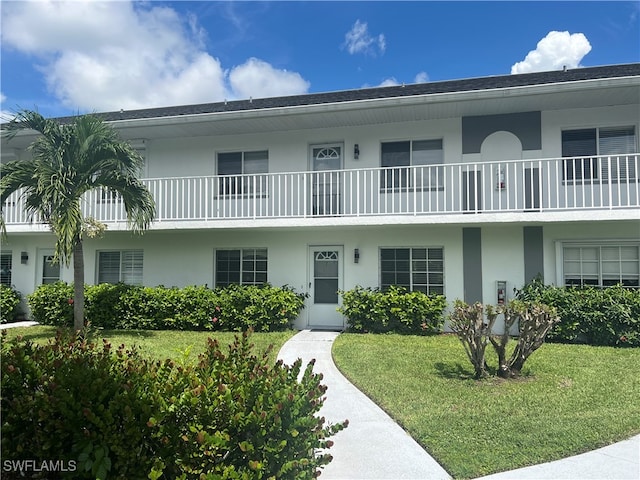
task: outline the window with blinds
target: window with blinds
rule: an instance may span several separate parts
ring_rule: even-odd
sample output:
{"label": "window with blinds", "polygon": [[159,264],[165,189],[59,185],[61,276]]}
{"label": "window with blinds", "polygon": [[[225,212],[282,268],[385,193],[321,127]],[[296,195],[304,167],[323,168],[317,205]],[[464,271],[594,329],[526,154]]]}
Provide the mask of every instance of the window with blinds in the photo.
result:
{"label": "window with blinds", "polygon": [[599,179],[603,181],[624,182],[637,180],[638,163],[637,150],[637,141],[634,126],[595,128],[562,131],[562,157],[571,157],[564,161],[563,170],[563,179],[569,181],[580,180],[578,181]]}
{"label": "window with blinds", "polygon": [[12,253],[6,252],[1,254],[0,255],[0,284],[7,286],[11,286],[12,282]]}
{"label": "window with blinds", "polygon": [[577,286],[588,285],[598,287],[605,287],[619,284],[628,288],[640,288],[640,245],[594,245],[582,244],[580,245],[563,245],[563,265],[564,285],[569,286]]}
{"label": "window with blinds", "polygon": [[637,152],[636,147],[635,127],[623,127],[621,128],[601,128],[599,131],[599,153],[608,157],[602,159],[601,168],[602,178],[606,180],[610,179],[616,182],[625,182],[636,179],[638,158],[632,154]]}
{"label": "window with blinds", "polygon": [[143,250],[125,250],[123,251],[106,251],[98,252],[98,283],[118,283],[120,282],[131,285],[141,285],[143,281]]}

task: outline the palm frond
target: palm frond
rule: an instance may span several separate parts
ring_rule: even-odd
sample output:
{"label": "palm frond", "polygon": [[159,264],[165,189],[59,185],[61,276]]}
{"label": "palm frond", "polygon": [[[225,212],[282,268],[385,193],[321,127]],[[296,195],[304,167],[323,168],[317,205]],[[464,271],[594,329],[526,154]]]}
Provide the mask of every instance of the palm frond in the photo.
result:
{"label": "palm frond", "polygon": [[21,130],[30,129],[41,134],[30,144],[33,160],[12,162],[1,167],[0,174],[0,200],[4,201],[15,191],[21,192],[27,212],[49,223],[57,237],[55,258],[68,264],[75,244],[81,239],[83,222],[81,206],[82,197],[88,191],[95,188],[104,188],[121,196],[132,230],[139,232],[149,227],[155,216],[155,204],[149,191],[137,177],[144,162],[137,151],[120,139],[117,132],[96,115],[84,115],[75,117],[71,123],[61,124],[51,119],[46,119],[36,112],[25,110],[18,113],[2,133],[10,140]]}
{"label": "palm frond", "polygon": [[124,208],[128,218],[129,226],[134,232],[140,232],[148,228],[155,217],[156,212],[155,203],[151,194],[143,183],[134,176],[128,175],[124,175],[118,172],[108,171],[95,178],[94,185],[98,186],[118,195],[122,200]]}

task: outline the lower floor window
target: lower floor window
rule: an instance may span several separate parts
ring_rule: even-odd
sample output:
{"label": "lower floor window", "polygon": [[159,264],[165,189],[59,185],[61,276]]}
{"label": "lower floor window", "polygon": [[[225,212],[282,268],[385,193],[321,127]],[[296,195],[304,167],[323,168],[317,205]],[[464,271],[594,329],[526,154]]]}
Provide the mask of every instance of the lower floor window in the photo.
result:
{"label": "lower floor window", "polygon": [[98,253],[98,283],[123,283],[133,285],[141,285],[143,278],[143,250],[124,250],[122,251],[103,251]]}
{"label": "lower floor window", "polygon": [[381,288],[384,290],[393,285],[403,287],[413,291],[420,291],[427,294],[444,294],[444,260],[442,247],[430,247],[428,248],[384,248],[380,249]]}
{"label": "lower floor window", "polygon": [[640,245],[563,245],[563,267],[564,285],[569,286],[589,285],[599,287],[605,287],[620,284],[625,287],[640,288]]}
{"label": "lower floor window", "polygon": [[12,282],[12,254],[7,252],[0,254],[0,284],[7,286],[11,286]]}
{"label": "lower floor window", "polygon": [[215,251],[215,287],[225,287],[231,284],[252,285],[260,285],[267,282],[267,249],[226,249]]}

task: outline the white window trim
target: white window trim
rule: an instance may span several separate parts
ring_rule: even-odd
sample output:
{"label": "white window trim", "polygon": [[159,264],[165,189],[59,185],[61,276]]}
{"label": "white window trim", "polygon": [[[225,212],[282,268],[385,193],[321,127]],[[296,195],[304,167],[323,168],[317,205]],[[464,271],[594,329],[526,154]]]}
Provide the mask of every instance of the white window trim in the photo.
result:
{"label": "white window trim", "polygon": [[14,277],[13,273],[14,267],[14,263],[13,252],[10,250],[6,250],[1,252],[1,255],[9,257],[11,266],[10,271],[10,281],[8,284],[4,284],[10,287],[13,285]]}
{"label": "white window trim", "polygon": [[[268,198],[269,190],[269,184],[267,175],[269,172],[270,156],[270,152],[268,148],[261,148],[259,149],[223,150],[215,152],[215,174],[218,180],[216,197],[223,198],[252,198],[255,196],[261,198]],[[219,174],[219,156],[227,154],[241,154],[240,165],[241,173],[235,174]],[[245,158],[246,154],[255,153],[266,152],[266,171],[257,173],[245,173]],[[221,191],[220,184],[225,177],[232,178],[241,178],[236,185],[240,191],[232,192],[225,192]],[[257,191],[254,191],[253,183],[246,182],[249,178],[257,175],[264,175],[261,182],[257,186]]]}
{"label": "white window trim", "polygon": [[[631,123],[626,123],[622,124],[616,123],[614,124],[601,124],[581,126],[570,126],[561,128],[560,133],[560,151],[562,156],[563,142],[563,137],[565,132],[584,130],[595,130],[596,153],[593,158],[599,158],[605,155],[601,151],[601,131],[606,130],[632,128],[634,132],[635,142],[634,153],[638,153],[640,149],[638,146],[640,142],[640,137],[637,124]],[[595,175],[592,177],[576,179],[563,179],[564,184],[571,185],[578,183],[604,180],[608,181],[608,167],[606,163],[599,160],[595,160]],[[572,159],[581,160],[589,158],[588,155],[584,157],[561,157],[567,159]],[[640,172],[634,171],[636,182]],[[629,179],[633,182],[633,176]],[[588,168],[592,168],[591,163]]]}
{"label": "white window trim", "polygon": [[[442,285],[443,291],[442,295],[446,296],[446,270],[445,245],[431,245],[427,246],[421,245],[412,245],[410,246],[378,246],[377,266],[378,276],[378,280],[377,284],[378,288],[382,288],[382,279],[381,256],[381,251],[384,249],[427,249],[442,249],[442,257],[443,267],[442,271],[443,279],[443,283]],[[411,276],[411,284],[413,284],[413,280]],[[413,273],[411,270],[410,275]],[[429,273],[427,269],[427,274]]]}
{"label": "white window trim", "polygon": [[571,239],[555,240],[555,247],[556,271],[555,280],[556,278],[556,286],[563,287],[565,286],[564,274],[564,256],[563,251],[564,247],[594,247],[621,246],[640,247],[640,242],[636,240],[626,239]]}
{"label": "white window trim", "polygon": [[118,282],[123,282],[122,259],[122,254],[125,252],[141,252],[142,256],[142,262],[141,279],[140,283],[128,284],[129,285],[144,285],[144,250],[137,248],[124,248],[122,249],[104,249],[96,251],[95,272],[95,283],[98,284],[100,283],[100,254],[103,253],[116,252],[120,253],[119,278]]}
{"label": "white window trim", "polygon": [[269,249],[266,247],[254,247],[248,246],[244,247],[231,246],[227,247],[218,247],[214,248],[213,253],[213,266],[212,270],[213,276],[213,280],[212,284],[214,288],[217,288],[217,251],[232,251],[239,250],[241,254],[240,265],[241,265],[240,276],[240,283],[237,285],[255,285],[252,283],[242,283],[242,252],[245,250],[263,250],[266,252],[267,262],[267,268],[266,272],[267,276],[265,283],[269,283]]}
{"label": "white window trim", "polygon": [[[380,190],[384,193],[398,193],[418,191],[425,192],[436,191],[444,191],[445,181],[444,167],[445,163],[445,139],[442,137],[399,139],[394,140],[388,139],[380,141],[379,151],[380,155],[379,164],[381,168],[386,168],[391,169],[407,167],[425,167],[429,171],[431,175],[435,175],[439,182],[436,186],[431,184],[417,187],[413,184],[414,175],[411,175],[410,184],[406,186],[382,186],[382,178],[381,181]],[[432,142],[434,141],[440,141],[442,146],[442,163],[436,164],[416,165],[414,162],[414,143],[425,142]],[[382,165],[382,149],[384,144],[393,143],[404,143],[409,142],[409,165],[405,166],[395,166],[386,167]]]}

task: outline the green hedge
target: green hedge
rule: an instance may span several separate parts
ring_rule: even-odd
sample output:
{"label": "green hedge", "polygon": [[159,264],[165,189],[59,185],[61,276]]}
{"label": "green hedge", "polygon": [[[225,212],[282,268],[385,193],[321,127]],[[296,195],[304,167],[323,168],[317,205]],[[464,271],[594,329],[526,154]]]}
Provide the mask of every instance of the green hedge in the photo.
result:
{"label": "green hedge", "polygon": [[329,463],[331,458],[326,449],[333,443],[328,438],[345,427],[347,422],[329,426],[316,415],[321,408],[326,387],[320,384],[321,375],[312,373],[312,363],[303,372],[300,359],[292,366],[269,362],[267,354],[255,356],[247,334],[240,336],[228,349],[211,339],[196,365],[148,360],[135,349],[127,350],[123,345],[114,351],[108,343],[87,341],[81,331],[77,337],[58,335],[54,341],[41,346],[17,339],[2,344],[1,373],[3,435],[1,441],[3,464],[17,464],[21,460],[35,461],[38,467],[45,461],[56,460],[58,472],[27,473],[29,478],[120,479],[193,479],[202,478],[249,479],[280,478],[313,479],[319,468]]}
{"label": "green hedge", "polygon": [[409,334],[426,334],[440,332],[444,322],[443,313],[447,305],[444,295],[428,295],[416,291],[410,292],[403,288],[392,286],[386,291],[358,286],[348,291],[342,291],[343,302],[339,310],[347,318],[350,331],[364,333],[364,332],[379,333],[391,332]]}
{"label": "green hedge", "polygon": [[640,346],[640,290],[623,288],[618,286],[604,288],[586,287],[558,287],[545,285],[538,278],[524,287],[516,295],[518,299],[548,304],[556,308],[561,320],[547,335],[547,341],[567,343],[585,343],[593,345],[616,346]]}
{"label": "green hedge", "polygon": [[18,307],[22,298],[20,292],[10,287],[0,283],[0,323],[12,322],[15,321],[19,313]]}
{"label": "green hedge", "polygon": [[[259,331],[275,331],[290,328],[304,306],[305,294],[296,293],[291,287],[257,286],[242,286],[234,285],[213,290],[203,286],[178,288],[130,286],[122,284],[85,285],[85,317],[93,326],[106,328],[125,329],[177,329],[243,331],[249,328]],[[27,298],[32,318],[42,324],[70,327],[73,323],[73,286],[62,282],[40,286]]]}

